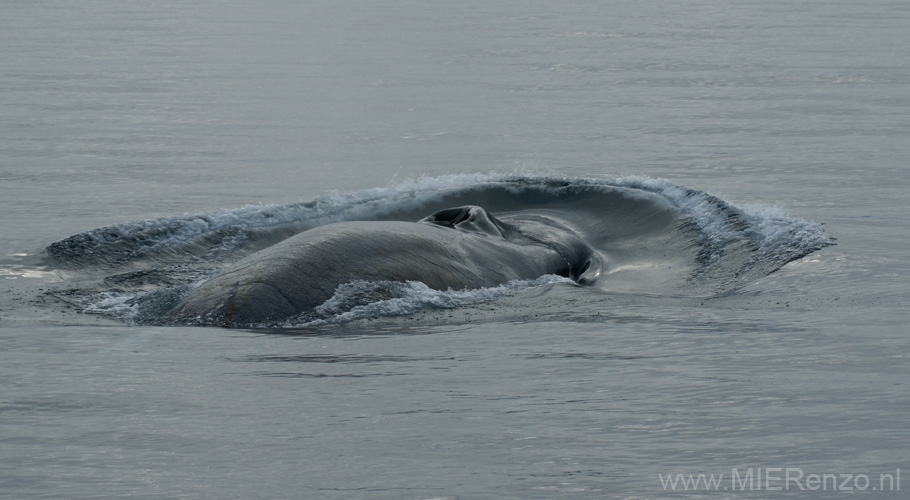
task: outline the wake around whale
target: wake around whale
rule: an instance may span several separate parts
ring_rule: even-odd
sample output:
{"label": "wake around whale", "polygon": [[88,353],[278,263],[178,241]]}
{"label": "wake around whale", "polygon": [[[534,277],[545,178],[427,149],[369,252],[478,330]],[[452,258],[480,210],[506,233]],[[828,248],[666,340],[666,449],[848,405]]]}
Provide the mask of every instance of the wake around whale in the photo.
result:
{"label": "wake around whale", "polygon": [[602,268],[601,258],[576,235],[557,222],[543,216],[506,218],[507,222],[498,219],[479,206],[462,206],[439,211],[416,222],[392,221],[357,221],[329,224],[308,230],[248,256],[193,290],[166,315],[176,322],[232,327],[281,323],[297,317],[330,299],[340,285],[356,280],[379,281],[419,281],[436,290],[489,287],[520,279],[531,279],[550,274],[567,277],[581,283],[592,283]]}
{"label": "wake around whale", "polygon": [[[481,314],[532,321],[551,298],[602,303],[608,309],[613,301],[688,304],[731,293],[797,259],[833,243],[820,224],[793,217],[779,208],[754,205],[739,207],[718,197],[661,179],[634,177],[616,179],[562,178],[498,174],[456,174],[348,193],[330,192],[311,201],[279,205],[253,205],[120,223],[79,233],[48,245],[43,255],[61,279],[48,285],[43,301],[51,306],[136,324],[300,328],[384,317],[409,316],[420,311],[466,308],[465,315],[445,314],[467,320],[472,304],[497,302]],[[427,315],[418,315],[414,321],[434,321]]]}

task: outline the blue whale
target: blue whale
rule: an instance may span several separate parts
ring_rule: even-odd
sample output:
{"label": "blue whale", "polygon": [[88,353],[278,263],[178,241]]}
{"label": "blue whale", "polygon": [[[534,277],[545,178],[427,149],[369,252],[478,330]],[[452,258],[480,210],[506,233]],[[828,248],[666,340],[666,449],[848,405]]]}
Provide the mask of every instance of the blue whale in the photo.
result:
{"label": "blue whale", "polygon": [[516,279],[532,279],[549,274],[562,275],[583,284],[594,280],[602,267],[598,255],[571,230],[545,214],[503,216],[501,221],[476,205],[441,210],[416,222],[392,221],[361,221],[330,224],[310,229],[248,256],[191,290],[166,316],[175,323],[241,327],[281,324],[296,318],[331,298],[339,285],[355,280],[419,281],[436,290],[475,288],[494,286]]}

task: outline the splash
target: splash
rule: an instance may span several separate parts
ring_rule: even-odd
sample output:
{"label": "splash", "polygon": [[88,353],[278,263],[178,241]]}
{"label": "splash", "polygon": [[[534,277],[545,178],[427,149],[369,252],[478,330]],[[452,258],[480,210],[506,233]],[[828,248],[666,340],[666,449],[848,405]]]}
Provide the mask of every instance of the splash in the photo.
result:
{"label": "splash", "polygon": [[409,315],[423,310],[434,309],[453,309],[493,301],[509,296],[521,290],[555,284],[577,285],[570,279],[555,275],[545,275],[533,280],[514,280],[495,287],[484,287],[476,289],[448,290],[443,291],[432,289],[422,282],[414,281],[401,282],[356,280],[339,286],[332,297],[312,311],[284,324],[285,327],[307,327],[350,322],[356,320]]}
{"label": "splash", "polygon": [[[402,180],[385,186],[354,192],[332,191],[311,201],[281,205],[255,205],[118,224],[81,233],[49,245],[46,252],[58,268],[78,271],[116,287],[88,286],[95,300],[84,307],[84,311],[140,323],[161,323],[160,316],[200,279],[244,256],[310,228],[338,222],[380,220],[416,221],[428,214],[447,207],[472,204],[509,217],[545,217],[567,226],[598,251],[605,263],[604,277],[598,280],[599,289],[629,293],[701,296],[728,292],[834,242],[820,224],[795,217],[782,208],[753,204],[740,206],[719,197],[659,178],[636,176],[607,179],[493,173],[489,174],[458,174]],[[496,287],[473,290],[434,290],[419,282],[353,282],[340,286],[332,298],[283,326],[329,324],[373,317],[408,315],[420,310],[456,308],[501,299],[515,290],[555,283],[552,276],[535,280],[510,282]]]}

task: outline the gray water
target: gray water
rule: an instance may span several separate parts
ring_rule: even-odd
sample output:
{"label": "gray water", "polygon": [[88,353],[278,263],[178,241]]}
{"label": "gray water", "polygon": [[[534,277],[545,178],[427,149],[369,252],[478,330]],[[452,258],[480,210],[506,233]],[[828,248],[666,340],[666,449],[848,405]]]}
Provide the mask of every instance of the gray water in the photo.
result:
{"label": "gray water", "polygon": [[[908,473],[908,289],[910,114],[910,6],[903,2],[397,2],[155,2],[6,0],[0,6],[0,329],[0,495],[10,498],[699,498],[827,498],[859,493],[878,498],[902,498],[910,485],[879,482],[882,474]],[[651,176],[718,195],[737,205],[782,206],[798,217],[821,223],[837,243],[735,291],[692,304],[641,297],[580,295],[568,287],[547,288],[459,309],[452,324],[425,315],[283,333],[207,328],[136,326],[45,305],[41,290],[66,283],[67,274],[32,264],[47,244],[103,225],[261,203],[289,203],[448,173],[526,172],[588,177]],[[805,480],[763,482],[744,492],[730,477],[772,468],[869,478],[812,491]],[[719,491],[664,488],[661,477],[724,473]],[[538,303],[535,313],[512,314],[516,300]]]}

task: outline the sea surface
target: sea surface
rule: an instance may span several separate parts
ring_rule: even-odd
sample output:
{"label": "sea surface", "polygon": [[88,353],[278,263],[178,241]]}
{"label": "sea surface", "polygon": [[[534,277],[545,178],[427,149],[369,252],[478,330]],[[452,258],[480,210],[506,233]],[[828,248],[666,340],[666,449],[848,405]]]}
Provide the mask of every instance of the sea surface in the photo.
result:
{"label": "sea surface", "polygon": [[[910,485],[910,340],[910,3],[896,0],[847,1],[513,2],[222,1],[166,2],[3,0],[0,14],[0,498],[286,499],[443,499],[906,498]],[[551,208],[540,194],[548,189],[569,190],[574,218],[585,214],[608,246],[637,229],[645,242],[620,271],[608,263],[596,286],[580,286],[552,277],[472,291],[431,291],[412,284],[398,296],[330,312],[318,321],[244,329],[189,326],[150,320],[141,309],[143,295],[200,278],[253,248],[262,231],[348,220],[423,217],[444,200],[486,205],[491,212]],[[690,225],[685,236],[639,224],[642,204],[609,203],[602,195],[629,192]],[[660,266],[686,261],[695,267],[661,282]],[[120,285],[140,271],[158,276]]]}

